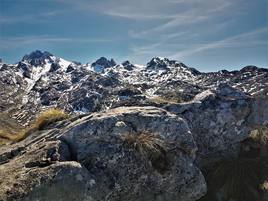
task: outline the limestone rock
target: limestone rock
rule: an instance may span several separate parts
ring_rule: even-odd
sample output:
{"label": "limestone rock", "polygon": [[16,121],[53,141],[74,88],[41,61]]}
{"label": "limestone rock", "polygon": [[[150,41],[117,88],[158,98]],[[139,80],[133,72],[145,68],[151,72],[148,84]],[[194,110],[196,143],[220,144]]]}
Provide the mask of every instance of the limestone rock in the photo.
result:
{"label": "limestone rock", "polygon": [[[203,175],[194,162],[197,146],[185,120],[162,109],[151,107],[122,107],[69,120],[54,126],[49,130],[35,133],[21,142],[8,146],[0,147],[0,180],[1,184],[0,195],[0,200],[46,201],[61,200],[69,201],[74,200],[97,201],[114,201],[125,200],[134,201],[138,200],[143,201],[167,201],[174,200],[193,201],[199,199],[206,191],[206,185]],[[151,153],[141,153],[133,146],[127,145],[121,135],[138,135],[145,130],[153,134],[163,143],[163,150],[151,158]]]}
{"label": "limestone rock", "polygon": [[186,119],[188,123],[198,147],[197,160],[200,165],[216,159],[220,159],[237,153],[240,147],[240,142],[248,137],[251,129],[247,120],[248,117],[251,112],[253,99],[249,96],[225,84],[222,84],[213,90],[207,90],[197,95],[194,100],[186,103],[176,104],[167,106],[166,109],[181,116]]}

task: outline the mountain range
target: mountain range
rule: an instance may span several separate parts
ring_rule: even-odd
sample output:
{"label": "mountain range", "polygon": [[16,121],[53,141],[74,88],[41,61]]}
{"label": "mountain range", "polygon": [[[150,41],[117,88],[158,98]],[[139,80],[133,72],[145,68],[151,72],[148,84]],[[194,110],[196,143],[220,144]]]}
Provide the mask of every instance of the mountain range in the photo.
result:
{"label": "mountain range", "polygon": [[37,50],[24,56],[18,63],[12,64],[0,62],[0,200],[7,201],[82,201],[119,201],[123,200],[134,201],[230,201],[267,201],[268,187],[268,69],[252,66],[248,66],[236,71],[201,72],[179,61],[156,57],[152,58],[146,65],[140,65],[125,61],[120,64],[113,60],[102,57],[94,62],[84,64],[68,61],[50,53]]}
{"label": "mountain range", "polygon": [[152,105],[157,106],[170,103],[175,103],[191,101],[195,95],[205,90],[214,88],[220,84],[225,83],[246,93],[252,96],[267,96],[268,90],[268,69],[254,66],[247,66],[239,70],[230,71],[224,70],[216,72],[201,72],[194,68],[190,67],[179,61],[156,57],[152,58],[146,65],[142,65],[134,64],[129,61],[125,61],[120,64],[116,63],[113,59],[109,59],[102,57],[91,63],[82,64],[78,62],[68,61],[45,51],[36,50],[24,56],[19,62],[12,64],[0,63],[0,85],[1,89],[0,96],[0,112],[6,112],[23,124],[27,123],[39,111],[48,107],[56,107],[61,108],[71,113],[85,113],[98,111],[119,106],[144,105]]}

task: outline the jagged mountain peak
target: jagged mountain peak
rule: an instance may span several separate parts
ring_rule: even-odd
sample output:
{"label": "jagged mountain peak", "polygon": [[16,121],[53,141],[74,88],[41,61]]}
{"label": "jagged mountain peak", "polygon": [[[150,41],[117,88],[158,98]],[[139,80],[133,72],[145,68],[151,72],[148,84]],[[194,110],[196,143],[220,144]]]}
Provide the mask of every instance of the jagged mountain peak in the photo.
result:
{"label": "jagged mountain peak", "polygon": [[117,65],[115,61],[113,60],[115,59],[110,59],[110,60],[105,57],[100,57],[100,58],[96,60],[96,61],[91,64],[92,69],[96,72],[101,73],[105,70],[104,69],[112,67]]}
{"label": "jagged mountain peak", "polygon": [[105,57],[100,57],[100,58],[96,60],[96,61],[92,63],[93,67],[95,65],[99,65],[104,67],[105,68],[111,67],[116,65],[116,61],[115,63],[114,59],[110,59],[110,60]]}
{"label": "jagged mountain peak", "polygon": [[184,67],[186,68],[187,66],[181,62],[176,60],[171,60],[167,58],[157,57],[153,57],[147,64],[147,68],[150,69],[167,69],[169,67]]}
{"label": "jagged mountain peak", "polygon": [[128,60],[124,61],[122,63],[123,66],[131,64],[132,63]]}
{"label": "jagged mountain peak", "polygon": [[21,61],[17,63],[17,69],[21,70],[23,76],[32,80],[33,80],[37,81],[40,77],[48,73],[54,72],[60,69],[62,70],[60,71],[65,71],[72,62],[67,61],[59,57],[57,57],[50,53],[46,51],[35,50],[29,54],[27,54],[23,57]]}
{"label": "jagged mountain peak", "polygon": [[54,57],[52,54],[46,51],[44,51],[36,50],[30,53],[31,54],[26,54],[24,57],[23,55],[22,62],[26,62],[34,66],[39,66],[45,64],[47,61],[52,62],[56,59],[52,58]]}
{"label": "jagged mountain peak", "polygon": [[38,58],[46,56],[53,56],[50,52],[46,51],[37,50],[33,51],[29,54],[26,54],[24,57],[25,59],[30,58]]}
{"label": "jagged mountain peak", "polygon": [[130,61],[126,60],[127,61],[122,62],[122,66],[126,69],[129,70],[133,70],[134,66],[135,67]]}

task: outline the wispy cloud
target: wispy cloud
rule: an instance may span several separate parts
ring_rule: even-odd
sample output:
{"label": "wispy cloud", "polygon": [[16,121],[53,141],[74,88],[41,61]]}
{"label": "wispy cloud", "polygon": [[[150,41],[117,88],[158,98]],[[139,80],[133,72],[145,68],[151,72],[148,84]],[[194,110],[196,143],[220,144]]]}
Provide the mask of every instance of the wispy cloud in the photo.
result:
{"label": "wispy cloud", "polygon": [[[161,22],[157,25],[151,28],[140,31],[132,31],[130,36],[135,38],[150,37],[151,34],[156,34],[160,32],[166,32],[171,30],[169,29],[177,29],[172,31],[176,31],[186,25],[192,25],[203,22],[207,22],[215,19],[223,14],[229,7],[233,5],[234,4],[229,1],[215,0],[216,1],[207,0],[200,2],[201,1],[196,1],[195,5],[194,2],[190,0],[188,1],[181,1],[175,2],[183,7],[185,7],[183,11],[179,11],[168,20],[164,22]],[[176,5],[179,9],[181,7],[177,5]]]}
{"label": "wispy cloud", "polygon": [[[171,34],[165,34],[161,36],[157,42],[148,44],[149,45],[133,46],[131,47],[131,51],[136,54],[136,53],[141,54],[150,54],[154,52],[158,52],[159,54],[159,49],[163,49],[160,47],[164,45],[162,44],[168,44],[169,42],[169,40],[171,40],[175,38],[180,37],[184,35],[188,35],[186,34],[189,32],[185,31],[183,32],[182,32]],[[179,45],[177,44],[176,44],[177,46]]]}
{"label": "wispy cloud", "polygon": [[[134,45],[130,47],[130,57],[140,57],[163,56],[177,59],[181,59],[188,56],[213,49],[226,48],[230,48],[258,46],[264,45],[263,40],[257,37],[267,31],[265,30],[259,30],[237,35],[233,35],[235,31],[228,30],[228,32],[225,31],[235,23],[237,15],[238,16],[244,13],[242,11],[237,13],[237,5],[240,0],[236,1],[224,0],[169,0],[164,2],[169,5],[170,11],[166,10],[156,10],[156,12],[163,14],[170,18],[160,21],[160,20],[151,27],[140,30],[133,30],[129,31],[129,36],[134,39],[146,41],[141,45],[134,44]],[[230,36],[224,39],[224,35],[228,35]],[[220,32],[225,32],[228,34],[223,34]],[[175,37],[167,37],[172,35]]]}
{"label": "wispy cloud", "polygon": [[[200,41],[192,43],[180,42],[180,40],[176,41],[177,37],[182,37],[185,39],[192,36],[186,31],[180,34],[174,35],[167,35],[157,42],[139,46],[134,46],[130,48],[131,52],[129,56],[130,58],[143,60],[153,56],[161,56],[180,60],[190,56],[192,56],[201,52],[204,52],[212,50],[218,50],[224,48],[228,48],[232,49],[237,48],[249,48],[261,46],[268,46],[268,41],[262,40],[266,37],[268,37],[268,28],[261,28],[256,30],[243,33],[225,38],[216,41],[208,42],[210,41],[204,42]],[[219,29],[221,26],[219,24]]]}
{"label": "wispy cloud", "polygon": [[185,57],[190,56],[199,52],[202,52],[215,49],[226,48],[233,48],[240,47],[238,48],[248,47],[252,47],[261,45],[262,46],[266,46],[268,45],[268,41],[264,41],[261,36],[268,36],[268,28],[262,28],[256,30],[245,33],[240,34],[233,36],[217,41],[205,44],[197,44],[188,49],[186,49],[182,51],[177,52],[177,53],[169,56],[172,58],[181,58]]}
{"label": "wispy cloud", "polygon": [[[47,0],[49,5],[40,9],[40,4],[33,0],[29,0],[24,4],[25,10],[29,9],[33,12],[23,12],[19,6],[15,6],[13,12],[4,12],[0,13],[0,25],[16,25],[14,26],[2,26],[7,29],[0,34],[0,50],[3,49],[5,54],[9,48],[12,52],[15,48],[22,46],[26,48],[33,46],[47,46],[60,46],[66,44],[75,44],[80,43],[76,47],[85,49],[96,48],[97,52],[118,51],[114,54],[121,54],[129,59],[133,58],[140,61],[148,60],[149,57],[156,56],[172,57],[175,59],[182,59],[193,55],[202,56],[201,52],[205,52],[210,53],[210,50],[215,50],[219,54],[227,48],[237,49],[237,54],[246,55],[244,48],[258,47],[260,55],[264,45],[267,45],[267,38],[262,36],[268,32],[264,29],[253,30],[265,26],[265,9],[263,9],[265,4],[260,1],[255,2],[239,0],[139,0],[132,1],[126,0]],[[87,36],[102,36],[105,38],[87,38]],[[103,43],[107,43],[107,48],[103,51]],[[64,26],[67,21],[71,22],[67,26]],[[75,30],[77,38],[73,38]],[[21,27],[28,28],[20,31]],[[45,34],[39,37],[38,33]],[[15,15],[16,11],[21,15]],[[256,59],[261,58],[257,54]],[[36,23],[38,28],[34,29]],[[112,38],[115,36],[119,37],[116,39]],[[23,37],[13,37],[21,35]],[[41,27],[38,23],[42,23]],[[94,45],[86,45],[90,43]]]}
{"label": "wispy cloud", "polygon": [[36,14],[28,14],[28,13],[24,15],[20,16],[21,15],[4,16],[0,16],[0,24],[10,24],[26,22],[29,23],[38,23],[46,21],[51,18],[56,16],[64,12],[65,11],[56,10],[52,10],[54,11],[49,11]]}
{"label": "wispy cloud", "polygon": [[166,12],[160,12],[161,9],[167,9],[168,4],[163,1],[157,0],[137,0],[133,1],[117,0],[94,1],[79,0],[75,1],[69,0],[56,0],[56,1],[66,5],[70,5],[73,8],[88,12],[88,11],[92,11],[111,16],[136,20],[150,20],[169,19],[173,18],[175,14],[170,13]]}
{"label": "wispy cloud", "polygon": [[227,12],[230,15],[237,2],[242,0],[237,0],[236,2],[229,0],[165,0],[167,1],[159,0],[137,0],[133,1],[119,0],[91,1],[83,0],[78,0],[74,1],[70,0],[54,0],[65,5],[69,5],[73,9],[77,9],[84,13],[92,12],[96,12],[103,15],[132,20],[135,22],[147,23],[149,25],[145,28],[136,30],[129,30],[129,36],[135,38],[151,38],[152,34],[156,35],[162,32],[167,33],[171,31],[178,31],[183,26],[192,25],[213,20]]}
{"label": "wispy cloud", "polygon": [[[84,13],[93,12],[112,17],[126,19],[136,23],[138,22],[142,25],[148,25],[141,28],[134,27],[132,30],[127,30],[129,38],[136,39],[141,39],[150,40],[155,39],[159,40],[163,35],[174,34],[185,31],[183,29],[188,29],[196,26],[197,30],[203,22],[209,28],[209,23],[213,21],[215,22],[221,16],[227,13],[231,16],[231,12],[238,10],[234,9],[237,2],[242,0],[233,1],[229,0],[165,0],[167,1],[159,0],[136,0],[134,1],[118,0],[92,1],[80,0],[73,1],[71,0],[55,0],[65,5],[69,5],[72,9],[77,9]],[[196,34],[196,30],[193,29],[191,35]],[[152,43],[152,45],[159,42],[157,41]]]}
{"label": "wispy cloud", "polygon": [[150,34],[153,34],[157,32],[157,33],[165,31],[169,31],[170,28],[179,27],[177,26],[183,25],[187,25],[196,23],[204,21],[209,18],[206,16],[197,16],[197,17],[193,15],[191,16],[187,14],[185,15],[179,15],[175,17],[167,22],[160,25],[158,25],[150,29],[146,29],[141,31],[131,31],[129,32],[131,37],[136,38],[146,38],[151,37]]}
{"label": "wispy cloud", "polygon": [[0,48],[4,49],[7,48],[15,47],[19,47],[23,45],[40,44],[42,44],[47,43],[45,44],[52,43],[101,43],[112,42],[116,40],[116,39],[111,40],[111,39],[91,38],[75,38],[61,37],[57,37],[42,35],[44,36],[35,36],[15,37],[11,37],[1,38],[0,36]]}
{"label": "wispy cloud", "polygon": [[190,10],[197,15],[199,15],[202,13],[206,13],[220,11],[228,7],[233,4],[231,0],[165,0],[167,1],[159,0],[137,0],[133,1],[119,0],[91,1],[83,0],[78,0],[74,1],[70,0],[56,0],[56,1],[66,5],[70,5],[74,8],[87,11],[93,11],[101,13],[107,15],[125,18],[136,20],[156,20],[163,19],[161,20],[178,18],[182,16],[187,17],[184,13],[187,11],[191,17]]}

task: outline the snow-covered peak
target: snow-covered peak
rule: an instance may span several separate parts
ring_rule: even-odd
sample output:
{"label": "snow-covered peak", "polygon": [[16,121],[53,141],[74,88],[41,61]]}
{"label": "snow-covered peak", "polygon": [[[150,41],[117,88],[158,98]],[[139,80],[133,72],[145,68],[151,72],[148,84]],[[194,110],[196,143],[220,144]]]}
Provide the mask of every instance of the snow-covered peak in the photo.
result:
{"label": "snow-covered peak", "polygon": [[100,73],[104,71],[104,69],[109,68],[115,66],[116,66],[116,62],[112,59],[108,60],[107,58],[103,57],[100,58],[91,64],[91,67],[93,71]]}
{"label": "snow-covered peak", "polygon": [[[56,63],[60,66],[62,70],[66,70],[67,69],[69,65],[74,64],[72,62],[65,60],[61,58],[57,58],[55,63]],[[74,65],[76,65],[75,63]]]}
{"label": "snow-covered peak", "polygon": [[66,69],[72,62],[67,61],[61,58],[57,57],[46,51],[35,50],[29,54],[26,54],[19,63],[22,63],[27,64],[32,67],[47,67],[49,63],[50,66],[53,63],[59,65],[60,68]]}
{"label": "snow-covered peak", "polygon": [[166,69],[167,67],[167,62],[168,60],[164,58],[156,57],[155,57],[151,59],[152,60],[147,63],[147,68],[150,69],[155,69],[153,70],[160,69]]}
{"label": "snow-covered peak", "polygon": [[127,61],[122,62],[122,65],[125,69],[130,71],[134,69],[135,67],[135,65],[134,65],[127,60]]}
{"label": "snow-covered peak", "polygon": [[100,58],[96,60],[96,61],[92,63],[93,67],[95,65],[100,65],[104,67],[104,68],[111,67],[116,65],[116,62],[112,59],[110,59],[110,60],[104,57],[100,57]]}
{"label": "snow-covered peak", "polygon": [[147,63],[147,69],[160,70],[176,67],[182,67],[187,68],[187,66],[181,62],[174,60],[170,60],[167,58],[157,57],[153,57],[155,58],[152,58],[150,62]]}
{"label": "snow-covered peak", "polygon": [[55,61],[55,57],[50,53],[46,51],[43,52],[39,50],[37,50],[30,53],[31,54],[27,54],[22,58],[22,62],[27,63],[34,66],[41,66],[49,62],[51,63]]}
{"label": "snow-covered peak", "polygon": [[42,77],[45,79],[49,79],[51,73],[60,72],[58,73],[66,72],[68,67],[73,63],[58,57],[57,57],[48,52],[44,51],[36,50],[24,56],[21,61],[17,63],[17,68],[28,83],[27,91],[30,91],[38,80]]}

